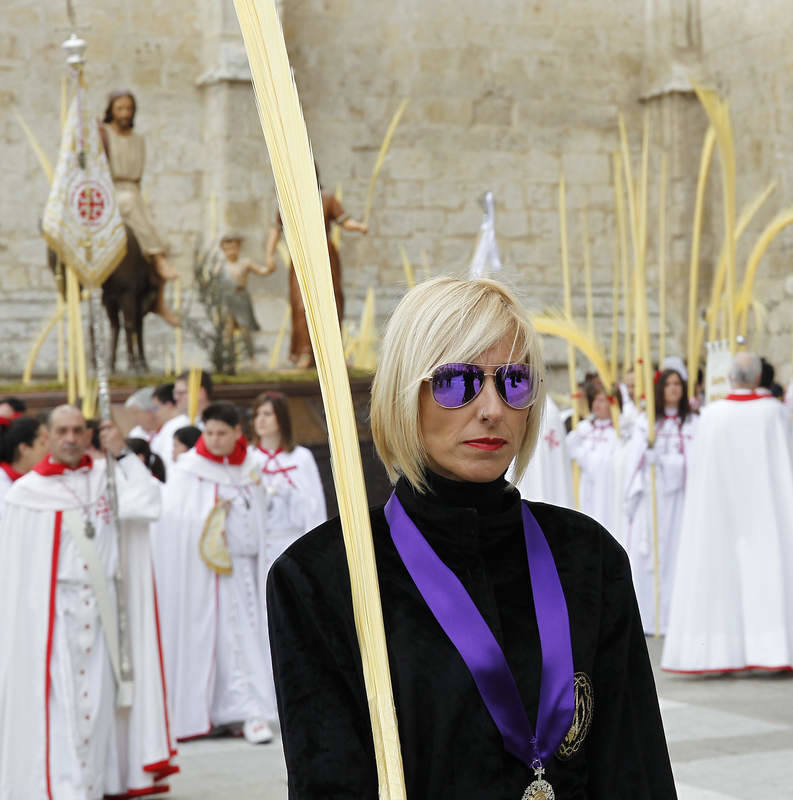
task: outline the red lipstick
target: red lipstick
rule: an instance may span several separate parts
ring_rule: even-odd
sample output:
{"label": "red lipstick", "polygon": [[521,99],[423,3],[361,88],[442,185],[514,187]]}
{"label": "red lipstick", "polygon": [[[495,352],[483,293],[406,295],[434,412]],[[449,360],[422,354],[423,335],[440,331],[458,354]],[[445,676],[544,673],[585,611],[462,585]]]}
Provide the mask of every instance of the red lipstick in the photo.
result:
{"label": "red lipstick", "polygon": [[499,438],[492,438],[484,437],[463,442],[467,445],[479,449],[491,451],[495,451],[507,444],[506,440]]}

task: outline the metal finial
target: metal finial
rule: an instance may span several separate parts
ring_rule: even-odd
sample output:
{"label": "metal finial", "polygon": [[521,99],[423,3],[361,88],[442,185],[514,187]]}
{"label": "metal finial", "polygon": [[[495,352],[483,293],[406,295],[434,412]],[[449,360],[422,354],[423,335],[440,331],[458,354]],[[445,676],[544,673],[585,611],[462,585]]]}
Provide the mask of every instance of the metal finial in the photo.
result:
{"label": "metal finial", "polygon": [[67,64],[73,67],[81,67],[85,62],[84,54],[88,43],[73,32],[66,41],[62,44],[62,48],[67,54]]}

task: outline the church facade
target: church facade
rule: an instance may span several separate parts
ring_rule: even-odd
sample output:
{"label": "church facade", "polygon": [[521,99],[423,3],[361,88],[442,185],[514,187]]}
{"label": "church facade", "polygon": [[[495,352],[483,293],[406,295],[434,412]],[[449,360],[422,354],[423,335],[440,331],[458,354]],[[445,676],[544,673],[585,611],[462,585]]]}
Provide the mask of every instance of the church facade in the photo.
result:
{"label": "church facade", "polygon": [[[612,157],[619,147],[618,112],[624,114],[637,170],[643,114],[650,115],[649,306],[657,308],[658,178],[661,151],[668,155],[667,252],[667,352],[683,348],[697,170],[708,119],[692,90],[691,77],[730,100],[735,141],[738,212],[776,178],[777,186],[737,244],[739,277],[756,238],[779,210],[793,204],[793,60],[789,48],[793,25],[786,3],[776,0],[634,0],[588,3],[573,0],[409,0],[398,4],[375,0],[283,0],[280,15],[322,182],[332,192],[340,185],[345,209],[362,216],[371,173],[388,124],[403,98],[410,98],[378,182],[367,237],[341,237],[348,319],[358,316],[368,287],[375,287],[378,319],[384,320],[406,287],[399,246],[403,246],[419,278],[425,256],[431,273],[466,274],[481,219],[478,197],[488,189],[494,193],[496,232],[506,279],[533,310],[562,307],[558,181],[563,172],[567,183],[569,246],[576,314],[584,315],[582,212],[588,221],[597,329],[609,337],[615,248],[615,209]],[[273,183],[232,0],[176,0],[155,8],[128,0],[106,0],[101,4],[74,3],[81,35],[88,41],[86,113],[99,117],[110,89],[129,87],[138,97],[136,129],[146,137],[147,159],[142,189],[185,285],[190,286],[195,248],[230,229],[244,234],[243,253],[260,262],[275,209]],[[55,290],[38,227],[49,184],[16,117],[7,112],[0,123],[3,178],[0,208],[0,335],[6,346],[5,377],[20,375],[31,343],[55,308]],[[53,0],[32,6],[22,0],[7,0],[0,11],[0,101],[26,121],[53,162],[57,155],[64,58],[59,46],[69,32],[63,3]],[[750,346],[773,359],[787,379],[793,316],[793,298],[787,291],[793,230],[779,235],[760,264],[755,293],[768,314]],[[722,191],[717,151],[705,194],[699,296],[706,297],[723,237]],[[274,275],[249,284],[263,332],[256,337],[264,362],[276,337],[287,296],[287,276],[283,264]],[[147,318],[149,360],[161,369],[174,336],[159,319]],[[36,373],[54,373],[56,350],[53,334],[41,351]],[[566,348],[549,341],[545,349],[551,362],[564,360]],[[197,352],[186,335],[186,359]]]}

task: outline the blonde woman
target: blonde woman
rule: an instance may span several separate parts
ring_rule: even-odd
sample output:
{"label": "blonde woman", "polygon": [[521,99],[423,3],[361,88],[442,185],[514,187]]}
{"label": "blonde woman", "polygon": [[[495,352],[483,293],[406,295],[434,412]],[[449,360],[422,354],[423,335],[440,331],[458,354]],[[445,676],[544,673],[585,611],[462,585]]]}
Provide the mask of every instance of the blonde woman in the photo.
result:
{"label": "blonde woman", "polygon": [[[371,422],[376,448],[396,488],[387,505],[370,512],[408,797],[452,800],[492,798],[632,799],[676,797],[650,665],[633,590],[627,556],[605,530],[586,516],[556,506],[524,502],[503,476],[514,458],[516,479],[522,474],[536,444],[544,402],[543,363],[537,338],[522,307],[505,287],[491,280],[462,281],[444,278],[421,284],[403,297],[388,325],[372,393]],[[378,798],[378,788],[368,708],[351,606],[348,572],[339,521],[335,518],[298,540],[274,563],[268,582],[268,614],[290,798]]]}

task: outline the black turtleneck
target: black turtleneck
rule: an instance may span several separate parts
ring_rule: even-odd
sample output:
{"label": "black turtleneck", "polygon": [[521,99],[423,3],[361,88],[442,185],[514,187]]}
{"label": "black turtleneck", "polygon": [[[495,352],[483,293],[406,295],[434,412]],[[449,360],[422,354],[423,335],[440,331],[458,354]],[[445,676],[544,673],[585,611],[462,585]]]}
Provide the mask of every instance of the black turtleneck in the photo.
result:
{"label": "black turtleneck", "polygon": [[[626,555],[605,530],[583,514],[543,504],[529,504],[551,548],[568,605],[575,671],[586,675],[594,690],[594,716],[591,728],[578,752],[565,762],[554,757],[545,768],[559,800],[644,800],[676,797],[653,682]],[[339,521],[333,519],[296,542],[273,566],[268,582],[268,616],[279,708],[291,798],[377,798],[377,782],[369,717],[353,618],[346,560]],[[505,751],[502,740],[461,657],[443,633],[406,570],[392,542],[381,507],[371,513],[383,613],[409,800],[444,798],[450,800],[520,800],[533,775],[524,764]],[[503,649],[531,721],[535,723],[540,687],[541,654],[521,520],[519,493],[503,479],[483,484],[456,482],[429,473],[429,490],[421,494],[403,479],[395,487],[400,502],[440,558],[460,579]]]}

